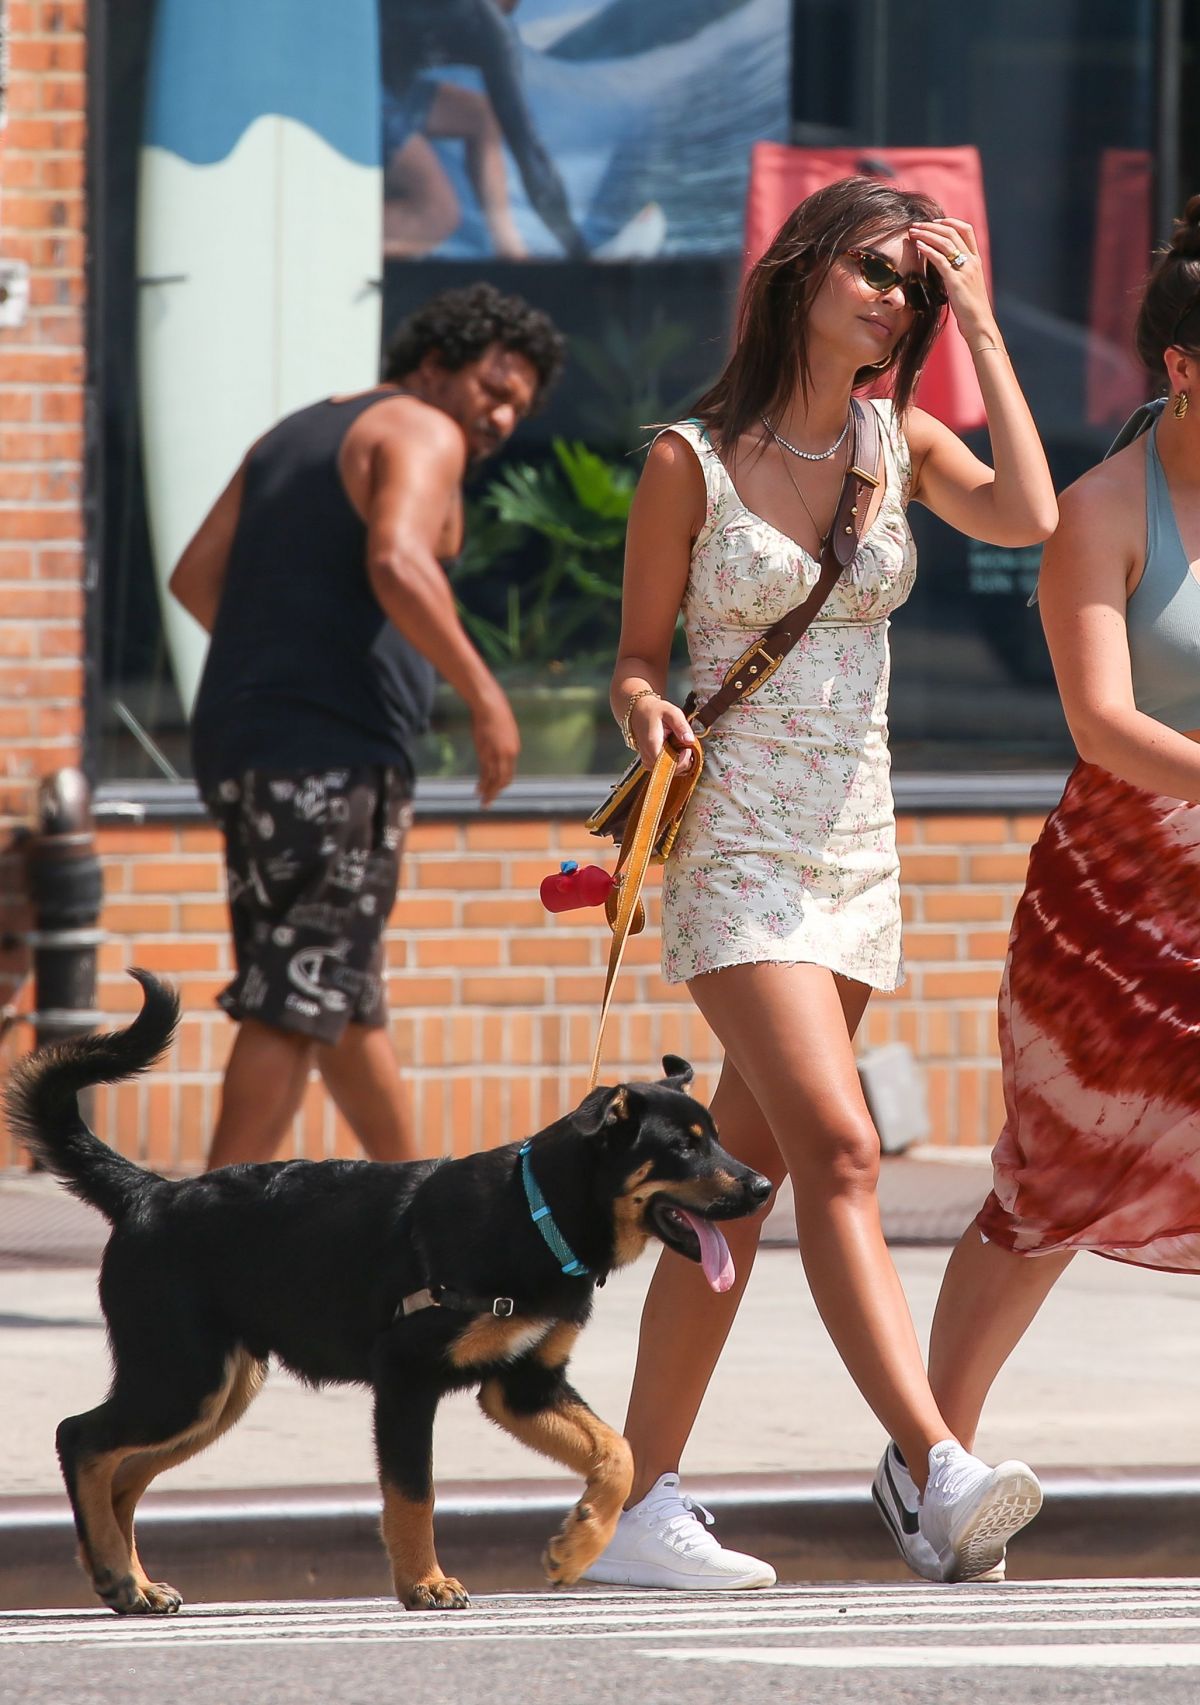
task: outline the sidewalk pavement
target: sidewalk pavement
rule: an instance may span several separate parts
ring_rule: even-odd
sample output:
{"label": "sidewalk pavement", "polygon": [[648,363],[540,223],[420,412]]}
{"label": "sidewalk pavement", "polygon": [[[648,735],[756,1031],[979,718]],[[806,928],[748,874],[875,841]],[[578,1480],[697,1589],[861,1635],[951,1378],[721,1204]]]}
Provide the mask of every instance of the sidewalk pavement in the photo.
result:
{"label": "sidewalk pavement", "polygon": [[[1195,1346],[1200,1290],[1187,1276],[1151,1273],[1083,1256],[1072,1265],[998,1383],[978,1446],[984,1457],[1023,1456],[1047,1476],[1049,1508],[1012,1551],[1012,1575],[1200,1573],[1200,1361]],[[725,1541],[772,1556],[783,1579],[900,1578],[901,1569],[869,1503],[869,1479],[884,1440],[841,1365],[809,1297],[784,1209],[778,1210],[683,1464],[689,1486],[717,1506]],[[276,1369],[241,1425],[211,1451],[172,1471],[143,1507],[156,1556],[191,1597],[388,1591],[377,1535],[369,1395],[354,1388],[312,1392]],[[0,1605],[89,1602],[70,1561],[73,1546],[53,1446],[55,1424],[101,1399],[107,1384],[107,1353],[95,1296],[96,1218],[43,1177],[0,1175],[0,1354],[4,1448],[0,1474]],[[446,1557],[456,1556],[478,1589],[537,1583],[536,1556],[578,1487],[484,1421],[469,1396],[444,1403],[436,1432],[439,1528]],[[888,1233],[920,1335],[925,1338],[948,1248],[988,1189],[988,1169],[978,1161],[890,1159],[881,1190]],[[572,1380],[600,1415],[620,1426],[635,1356],[638,1318],[654,1261],[649,1255],[598,1292],[594,1319],[573,1357]]]}

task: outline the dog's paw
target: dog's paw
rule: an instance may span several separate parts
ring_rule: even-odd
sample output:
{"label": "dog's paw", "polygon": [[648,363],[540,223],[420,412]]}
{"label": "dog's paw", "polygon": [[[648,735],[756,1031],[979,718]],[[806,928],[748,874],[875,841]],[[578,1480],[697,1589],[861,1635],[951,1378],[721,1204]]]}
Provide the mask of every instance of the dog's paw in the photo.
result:
{"label": "dog's paw", "polygon": [[470,1599],[466,1590],[458,1580],[445,1576],[434,1579],[415,1583],[409,1590],[401,1595],[401,1601],[409,1610],[437,1610],[470,1608]]}
{"label": "dog's paw", "polygon": [[116,1578],[109,1574],[96,1580],[96,1589],[103,1602],[117,1613],[123,1615],[168,1615],[177,1613],[183,1602],[181,1595],[167,1583],[150,1583],[131,1574]]}
{"label": "dog's paw", "polygon": [[146,1601],[145,1610],[151,1614],[172,1615],[179,1611],[183,1603],[182,1595],[167,1582],[146,1582],[141,1583],[141,1594]]}
{"label": "dog's paw", "polygon": [[604,1548],[608,1535],[589,1503],[581,1502],[573,1508],[559,1532],[549,1542],[542,1556],[543,1571],[548,1582],[556,1586],[570,1586],[575,1584],[588,1566]]}

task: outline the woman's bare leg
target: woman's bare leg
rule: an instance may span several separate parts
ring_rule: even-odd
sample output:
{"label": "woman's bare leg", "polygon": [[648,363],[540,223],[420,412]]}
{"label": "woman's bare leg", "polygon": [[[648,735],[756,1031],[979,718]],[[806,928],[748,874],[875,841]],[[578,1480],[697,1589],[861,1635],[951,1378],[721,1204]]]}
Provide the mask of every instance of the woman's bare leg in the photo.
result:
{"label": "woman's bare leg", "polygon": [[411,135],[391,156],[385,168],[383,220],[383,252],[386,258],[417,259],[433,251],[454,232],[461,221],[461,210],[453,188],[428,140],[419,133]]}
{"label": "woman's bare leg", "polygon": [[[800,1250],[815,1301],[837,1348],[863,1395],[913,1465],[914,1479],[923,1487],[928,1449],[951,1433],[932,1396],[903,1291],[882,1235],[875,1194],[880,1148],[859,1084],[851,1041],[870,991],[812,965],[751,965],[726,969],[691,982],[693,998],[726,1048],[728,1060],[755,1103],[793,1179]],[[631,1417],[646,1464],[637,1463],[635,1484],[644,1491],[652,1465],[676,1466],[677,1442],[685,1438],[735,1311],[712,1311],[713,1297],[703,1296],[664,1263],[656,1279],[639,1357],[640,1380],[631,1398]],[[674,1335],[698,1366],[677,1388],[656,1375]],[[742,1271],[748,1267],[749,1243],[742,1245]]]}
{"label": "woman's bare leg", "polygon": [[440,85],[431,106],[425,128],[429,138],[463,139],[467,170],[497,254],[502,258],[523,259],[529,252],[518,231],[511,211],[502,133],[488,96],[447,83]]}
{"label": "woman's bare leg", "polygon": [[[771,1203],[754,1216],[723,1226],[737,1273],[733,1287],[722,1295],[712,1293],[699,1267],[664,1248],[649,1288],[641,1319],[638,1356],[624,1432],[634,1452],[635,1474],[628,1505],[638,1503],[662,1474],[675,1471],[738,1307],[756,1255],[760,1233]],[[710,1107],[724,1148],[757,1170],[778,1186],[786,1171],[770,1129],[735,1068],[727,1060]]]}
{"label": "woman's bare leg", "polygon": [[[951,1433],[931,1394],[904,1294],[882,1236],[876,1197],[879,1143],[861,1092],[851,1043],[870,991],[817,966],[756,965],[732,968],[692,981],[692,996],[727,1050],[726,1071],[712,1110],[723,1139],[742,1160],[778,1180],[781,1154],[793,1179],[800,1249],[816,1304],[854,1380],[910,1461],[918,1484],[923,1486],[928,1449]],[[634,1502],[660,1474],[676,1467],[734,1316],[757,1246],[761,1221],[727,1227],[738,1275],[736,1288],[718,1300],[685,1262],[662,1258],[647,1299],[626,1432],[635,1453]]]}
{"label": "woman's bare leg", "polygon": [[883,1237],[876,1194],[880,1148],[859,1081],[850,1038],[869,996],[866,988],[812,965],[752,965],[735,967],[692,982],[692,994],[766,1116],[793,1180],[799,1249],[815,1302],[838,1352],[863,1396],[910,1462],[915,1482],[923,1488],[929,1449],[951,1433],[932,1395],[903,1290]]}
{"label": "woman's bare leg", "polygon": [[944,1274],[931,1332],[929,1362],[930,1386],[953,1435],[970,1451],[973,1447],[981,1411],[994,1381],[1075,1252],[1020,1256],[983,1239],[976,1224],[970,1225],[954,1251]]}

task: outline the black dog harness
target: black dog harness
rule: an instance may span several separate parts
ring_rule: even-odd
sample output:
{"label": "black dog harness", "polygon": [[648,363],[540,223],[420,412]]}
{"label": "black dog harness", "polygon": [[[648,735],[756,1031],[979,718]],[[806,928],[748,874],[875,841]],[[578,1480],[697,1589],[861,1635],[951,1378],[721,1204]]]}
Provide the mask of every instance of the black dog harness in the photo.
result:
{"label": "black dog harness", "polygon": [[396,1312],[398,1316],[408,1316],[428,1308],[438,1307],[471,1314],[490,1314],[498,1318],[509,1318],[517,1311],[514,1298],[501,1296],[489,1298],[468,1295],[442,1286],[430,1285],[408,1295],[403,1298]]}
{"label": "black dog harness", "polygon": [[[532,1221],[566,1276],[585,1277],[591,1272],[574,1254],[556,1224],[533,1174],[529,1155],[530,1139],[524,1142],[519,1151],[522,1181]],[[518,1310],[514,1299],[506,1296],[488,1298],[461,1293],[450,1288],[431,1283],[404,1297],[396,1311],[397,1319],[434,1307],[472,1314],[490,1314],[497,1318],[509,1318]]]}

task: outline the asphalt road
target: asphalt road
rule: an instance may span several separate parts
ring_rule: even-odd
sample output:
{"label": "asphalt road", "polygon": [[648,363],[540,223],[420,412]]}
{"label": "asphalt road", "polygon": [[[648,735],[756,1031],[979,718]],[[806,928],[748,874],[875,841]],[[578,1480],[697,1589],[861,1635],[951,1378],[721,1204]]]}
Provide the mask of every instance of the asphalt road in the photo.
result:
{"label": "asphalt road", "polygon": [[718,1598],[592,1590],[572,1594],[506,1595],[480,1600],[472,1610],[432,1617],[407,1614],[386,1600],[196,1606],[174,1618],[144,1622],[118,1619],[106,1611],[11,1613],[0,1616],[0,1700],[5,1705],[163,1705],[222,1705],[237,1700],[256,1705],[377,1705],[402,1699],[408,1705],[632,1705],[748,1705],[792,1699],[838,1705],[1003,1705],[1193,1705],[1200,1688],[1200,1580],[942,1587],[914,1585],[808,1587]]}

